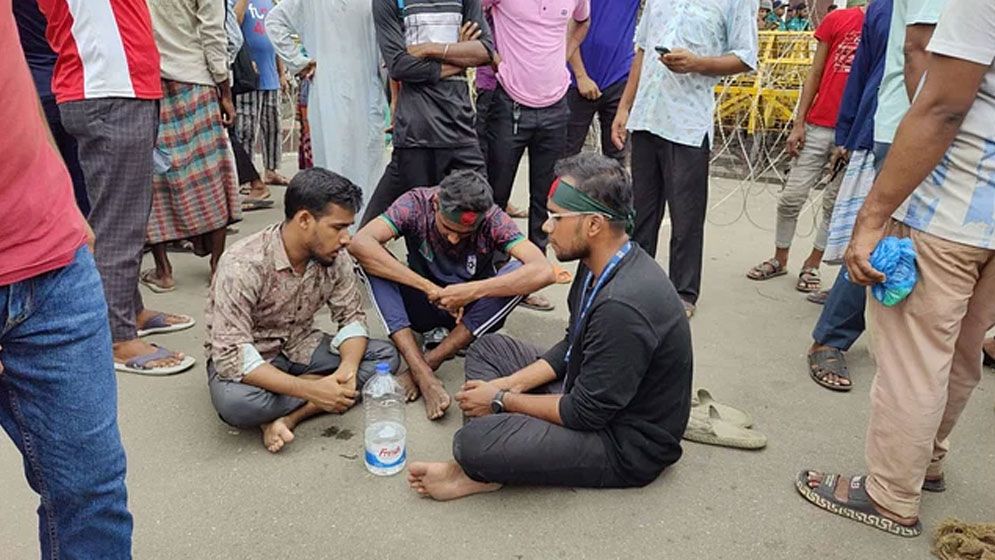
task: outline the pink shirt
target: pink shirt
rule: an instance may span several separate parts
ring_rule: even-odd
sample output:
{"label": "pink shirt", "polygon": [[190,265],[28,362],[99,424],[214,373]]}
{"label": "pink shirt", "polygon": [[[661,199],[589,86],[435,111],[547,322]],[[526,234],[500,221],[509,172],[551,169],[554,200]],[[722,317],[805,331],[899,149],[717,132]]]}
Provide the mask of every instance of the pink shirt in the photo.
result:
{"label": "pink shirt", "polygon": [[48,131],[44,123],[39,98],[22,52],[12,14],[11,0],[0,0],[0,52],[4,53],[0,61],[0,120],[3,124],[3,132],[0,136],[0,152],[5,160],[0,165],[0,286],[7,286],[65,266],[72,262],[75,253],[85,242],[83,219],[76,206],[71,180],[59,153],[49,140]]}
{"label": "pink shirt", "polygon": [[540,108],[551,106],[564,97],[570,85],[570,75],[567,68],[566,58],[567,31],[570,18],[580,22],[587,21],[590,13],[590,0],[483,0],[482,4],[485,8],[492,7],[495,44],[499,45],[499,52],[502,59],[498,69],[498,81],[512,99],[527,107]]}

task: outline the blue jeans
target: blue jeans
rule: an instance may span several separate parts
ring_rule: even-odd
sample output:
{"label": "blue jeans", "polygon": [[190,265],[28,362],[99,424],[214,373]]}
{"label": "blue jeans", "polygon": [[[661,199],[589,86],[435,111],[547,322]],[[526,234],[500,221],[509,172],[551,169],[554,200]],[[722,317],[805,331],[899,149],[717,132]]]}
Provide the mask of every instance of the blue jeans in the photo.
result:
{"label": "blue jeans", "polygon": [[[813,333],[813,340],[818,344],[846,351],[854,344],[865,329],[866,288],[852,283],[845,277],[844,271],[840,271],[829,295]],[[873,151],[875,156],[875,171],[879,173],[891,144],[875,143]]]}
{"label": "blue jeans", "polygon": [[131,557],[132,517],[127,508],[125,480],[126,462],[117,422],[117,393],[107,309],[100,278],[89,250],[83,246],[69,266],[0,288],[0,361],[5,369],[0,376],[0,424],[22,454],[26,477],[31,488],[40,495],[39,520],[41,554],[43,558],[119,559]]}

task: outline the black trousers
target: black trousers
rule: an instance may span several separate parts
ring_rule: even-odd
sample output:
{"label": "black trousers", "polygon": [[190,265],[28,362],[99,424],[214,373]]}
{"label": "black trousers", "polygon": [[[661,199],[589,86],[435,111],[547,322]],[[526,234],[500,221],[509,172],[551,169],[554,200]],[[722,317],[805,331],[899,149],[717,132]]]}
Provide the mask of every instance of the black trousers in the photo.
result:
{"label": "black trousers", "polygon": [[[610,462],[609,451],[600,433],[573,430],[522,414],[498,414],[472,419],[454,435],[453,452],[454,458],[468,476],[477,481],[516,485],[568,486],[576,487],[617,487],[632,486],[615,474]],[[537,360],[543,353],[538,347],[500,334],[489,334],[480,338],[468,349],[465,364],[467,380],[492,380],[509,375]],[[560,393],[560,385],[557,381],[533,392],[539,393]]]}
{"label": "black trousers", "polygon": [[489,115],[495,92],[494,90],[478,90],[475,106],[476,110],[476,116],[475,127],[480,148],[486,163],[489,154],[487,136],[487,128]]}
{"label": "black trousers", "polygon": [[451,148],[394,148],[391,159],[366,208],[361,225],[364,225],[387,210],[395,200],[413,188],[437,186],[451,171],[462,169],[470,169],[479,172],[486,177],[486,165],[478,144]]}
{"label": "black trousers", "polygon": [[581,153],[595,114],[597,115],[600,126],[602,153],[624,163],[627,150],[627,146],[620,150],[616,148],[611,139],[611,127],[616,115],[626,83],[623,79],[602,91],[602,95],[599,99],[592,101],[581,96],[577,88],[572,86],[567,94],[570,116],[567,134],[567,148],[566,155],[573,155]]}
{"label": "black trousers", "polygon": [[704,225],[707,207],[710,148],[707,136],[699,148],[675,143],[645,131],[637,131],[632,134],[632,150],[631,165],[636,219],[634,240],[652,256],[656,256],[659,232],[665,209],[669,209],[672,226],[669,256],[669,275],[679,294],[685,301],[696,303],[700,293],[703,258]]}
{"label": "black trousers", "polygon": [[228,128],[230,142],[234,155],[239,186],[245,184],[261,179],[255,168],[251,157],[245,150],[237,134],[235,127],[233,126]]}
{"label": "black trousers", "polygon": [[48,125],[61,156],[70,174],[73,186],[76,203],[84,217],[90,213],[90,205],[85,180],[79,159],[77,141],[63,126],[59,108],[54,96],[40,97]]}
{"label": "black trousers", "polygon": [[553,105],[543,108],[530,108],[517,103],[499,86],[495,92],[489,110],[487,127],[488,143],[488,172],[496,204],[502,208],[506,207],[510,197],[520,161],[527,147],[529,155],[529,187],[530,197],[528,227],[528,239],[545,251],[547,237],[541,228],[547,218],[546,203],[548,192],[555,177],[554,170],[555,163],[566,154],[566,133],[569,120],[569,107],[565,97]]}

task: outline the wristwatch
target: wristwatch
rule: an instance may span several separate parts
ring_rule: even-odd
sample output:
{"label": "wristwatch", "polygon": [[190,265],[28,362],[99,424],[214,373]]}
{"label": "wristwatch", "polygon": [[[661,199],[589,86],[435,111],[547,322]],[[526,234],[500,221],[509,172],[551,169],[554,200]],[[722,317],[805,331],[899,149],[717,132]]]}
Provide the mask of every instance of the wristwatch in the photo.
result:
{"label": "wristwatch", "polygon": [[498,391],[491,402],[490,408],[492,413],[497,414],[505,412],[505,407],[503,401],[503,399],[507,391],[502,389]]}

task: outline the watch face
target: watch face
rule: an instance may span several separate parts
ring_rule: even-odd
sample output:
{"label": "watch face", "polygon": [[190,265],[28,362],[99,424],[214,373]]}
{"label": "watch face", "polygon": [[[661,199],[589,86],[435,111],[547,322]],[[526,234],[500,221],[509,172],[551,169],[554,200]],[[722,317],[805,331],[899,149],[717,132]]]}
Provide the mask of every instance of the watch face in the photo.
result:
{"label": "watch face", "polygon": [[495,400],[491,402],[491,409],[492,413],[497,414],[503,412],[503,408],[502,403],[495,399]]}

